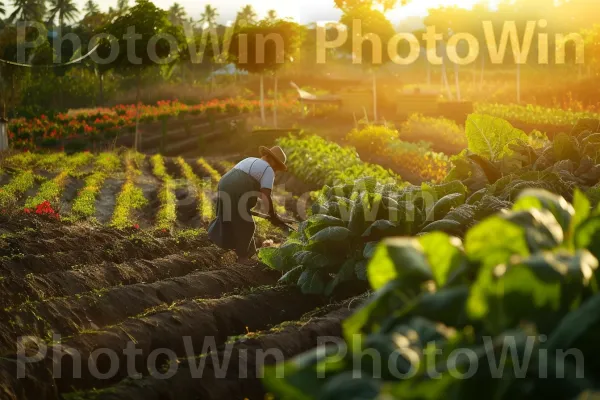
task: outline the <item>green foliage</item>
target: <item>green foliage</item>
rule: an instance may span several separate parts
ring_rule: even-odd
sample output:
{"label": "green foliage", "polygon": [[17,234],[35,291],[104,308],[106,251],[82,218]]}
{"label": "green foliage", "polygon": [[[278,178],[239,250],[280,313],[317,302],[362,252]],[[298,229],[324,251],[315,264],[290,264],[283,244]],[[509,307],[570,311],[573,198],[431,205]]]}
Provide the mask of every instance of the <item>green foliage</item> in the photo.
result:
{"label": "green foliage", "polygon": [[86,178],[83,189],[81,189],[73,203],[71,211],[75,219],[88,218],[93,217],[96,211],[95,202],[105,180],[114,173],[118,171],[122,166],[121,159],[117,154],[107,152],[98,155],[94,165],[94,172]]}
{"label": "green foliage", "polygon": [[379,166],[362,162],[354,149],[337,145],[317,136],[310,136],[305,138],[291,137],[279,139],[278,144],[285,150],[288,157],[288,169],[296,176],[306,183],[313,184],[320,186],[331,185],[342,182],[351,181],[364,177],[371,177],[382,183],[399,183],[401,178],[393,173]]}
{"label": "green foliage", "polygon": [[16,202],[21,196],[35,184],[36,178],[32,170],[25,170],[16,174],[8,184],[0,188],[0,205],[4,207]]}
{"label": "green foliage", "polygon": [[64,164],[60,166],[61,172],[55,177],[42,184],[35,196],[28,198],[25,203],[25,207],[31,209],[36,207],[45,201],[49,202],[56,207],[58,207],[61,199],[62,192],[70,176],[76,172],[80,168],[85,166],[93,159],[93,155],[90,153],[80,153],[67,157]]}
{"label": "green foliage", "polygon": [[[117,58],[109,66],[126,72],[131,70],[138,75],[142,69],[156,65],[156,60],[160,59],[161,63],[173,63],[179,55],[179,51],[183,49],[185,41],[182,29],[171,24],[167,12],[157,7],[149,0],[137,0],[135,6],[131,7],[124,13],[106,24],[101,31],[109,34],[118,41],[119,52]],[[169,41],[159,39],[153,46],[149,46],[150,41],[155,39],[161,35],[169,35],[175,39],[177,48],[171,49]],[[128,29],[134,25],[136,35],[140,35],[134,42],[134,48],[128,42]],[[100,42],[103,47],[110,48],[110,42]],[[156,50],[150,52],[148,49]]]}
{"label": "green foliage", "polygon": [[567,110],[559,108],[544,107],[530,104],[529,105],[477,103],[475,108],[477,113],[484,114],[501,118],[514,122],[523,122],[531,124],[556,125],[559,126],[573,126],[581,120],[588,119],[599,119],[599,114],[592,112]]}
{"label": "green foliage", "polygon": [[155,228],[158,230],[170,231],[173,227],[177,219],[176,206],[177,199],[174,192],[175,184],[174,180],[167,172],[163,157],[159,153],[151,157],[150,161],[153,167],[153,174],[162,182],[162,186],[159,191],[158,196],[160,203],[160,207],[156,217]]}
{"label": "green foliage", "polygon": [[527,136],[524,132],[514,128],[505,120],[484,115],[473,114],[468,117],[465,127],[469,150],[474,153],[493,161],[498,160],[511,152],[507,145],[521,141],[527,141]]}
{"label": "green foliage", "polygon": [[128,228],[134,226],[134,218],[132,214],[134,210],[140,209],[147,204],[147,200],[144,196],[143,192],[140,188],[136,186],[136,177],[140,174],[139,165],[143,160],[144,156],[137,153],[130,152],[125,155],[126,173],[126,179],[117,198],[115,207],[111,221],[111,226],[120,229]]}
{"label": "green foliage", "polygon": [[[404,188],[393,184],[383,185],[373,178],[369,177],[333,187],[325,186],[312,208],[312,216],[300,224],[298,233],[294,235],[280,249],[263,249],[260,253],[261,260],[270,267],[286,273],[281,282],[299,285],[305,293],[321,292],[330,295],[341,283],[349,281],[363,281],[368,279],[363,267],[372,255],[373,244],[387,237],[401,235],[415,235],[427,229],[434,217],[443,218],[465,207],[466,189],[460,182]],[[445,221],[453,226],[453,233],[463,234],[473,222],[473,218],[465,218],[462,222]],[[319,271],[319,275],[310,275],[310,281],[304,271]]]}
{"label": "green foliage", "polygon": [[[266,19],[256,23],[238,27],[237,31],[232,38],[231,47],[231,53],[234,62],[239,69],[258,74],[275,71],[294,60],[303,40],[304,31],[302,26],[292,21],[279,19],[271,20]],[[282,48],[269,40],[265,46],[263,38],[278,37],[277,42],[283,44]]]}
{"label": "green foliage", "polygon": [[[571,360],[559,361],[559,355],[568,350],[580,350],[587,361],[596,353],[596,339],[600,331],[598,280],[599,264],[593,238],[600,234],[600,210],[590,210],[589,203],[581,193],[576,194],[576,203],[572,205],[560,196],[539,190],[527,190],[519,196],[513,209],[490,217],[468,231],[463,245],[460,239],[437,232],[417,238],[387,239],[379,245],[368,267],[369,282],[376,293],[343,324],[345,341],[342,345],[316,349],[293,359],[283,365],[284,377],[274,378],[282,366],[267,368],[264,383],[276,396],[303,395],[297,398],[374,398],[455,399],[517,399],[544,398],[550,392],[553,398],[577,398],[584,390],[595,387],[600,366],[592,362],[574,364]],[[457,358],[455,350],[468,351],[473,357]],[[524,365],[525,374],[518,376],[516,365]],[[503,371],[501,380],[497,380],[496,371]],[[575,373],[589,378],[576,380]]]}

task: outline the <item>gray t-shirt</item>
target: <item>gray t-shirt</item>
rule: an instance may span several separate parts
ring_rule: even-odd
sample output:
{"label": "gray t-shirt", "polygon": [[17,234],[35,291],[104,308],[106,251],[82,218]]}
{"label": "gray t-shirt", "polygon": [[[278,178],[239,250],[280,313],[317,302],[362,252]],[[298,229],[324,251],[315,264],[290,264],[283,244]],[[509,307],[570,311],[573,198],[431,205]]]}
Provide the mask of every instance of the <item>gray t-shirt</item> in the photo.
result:
{"label": "gray t-shirt", "polygon": [[236,165],[234,169],[240,170],[248,174],[260,183],[262,189],[273,189],[274,183],[275,173],[272,167],[265,161],[261,159],[257,158],[246,158]]}

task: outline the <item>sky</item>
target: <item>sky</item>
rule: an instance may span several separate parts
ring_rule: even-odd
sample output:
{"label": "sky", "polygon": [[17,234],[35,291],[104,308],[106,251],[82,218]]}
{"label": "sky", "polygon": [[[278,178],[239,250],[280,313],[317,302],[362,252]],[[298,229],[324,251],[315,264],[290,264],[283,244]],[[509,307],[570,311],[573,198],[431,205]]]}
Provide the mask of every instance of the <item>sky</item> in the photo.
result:
{"label": "sky", "polygon": [[[239,9],[248,4],[252,5],[260,17],[264,16],[271,9],[275,9],[280,17],[291,17],[302,23],[321,21],[339,20],[340,14],[339,10],[335,9],[333,0],[303,0],[299,1],[285,0],[216,0],[212,1],[196,0],[178,0],[192,18],[198,19],[206,3],[216,7],[220,15],[220,22],[225,23],[234,19]],[[405,7],[399,7],[388,14],[388,18],[394,23],[400,23],[405,17],[425,15],[428,7],[435,7],[441,5],[458,5],[466,7],[472,6],[477,0],[417,0]],[[173,0],[154,0],[154,4],[166,10],[173,4]],[[99,0],[98,2],[103,10],[116,5],[116,0]],[[77,0],[82,9],[86,0]],[[130,4],[134,4],[134,0],[130,0]]]}

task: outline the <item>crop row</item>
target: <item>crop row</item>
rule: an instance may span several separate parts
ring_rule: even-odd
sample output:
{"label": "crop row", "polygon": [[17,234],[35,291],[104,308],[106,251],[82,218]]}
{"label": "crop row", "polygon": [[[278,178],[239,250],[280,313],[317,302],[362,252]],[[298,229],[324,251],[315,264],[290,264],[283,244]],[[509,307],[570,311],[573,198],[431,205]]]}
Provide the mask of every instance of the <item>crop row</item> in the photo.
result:
{"label": "crop row", "polygon": [[132,214],[134,210],[140,209],[149,202],[144,196],[143,191],[136,184],[136,179],[141,173],[139,168],[145,157],[139,153],[129,152],[125,156],[125,162],[126,168],[125,177],[125,181],[117,198],[116,203],[111,222],[111,226],[121,229],[129,227],[135,224]]}
{"label": "crop row", "polygon": [[521,122],[529,124],[534,124],[564,126],[573,126],[583,119],[600,119],[600,114],[588,111],[576,111],[545,107],[533,105],[503,104],[477,103],[475,109],[477,113],[485,114],[505,119],[514,122]]}
{"label": "crop row", "polygon": [[[180,156],[177,160],[177,164],[179,165],[182,174],[188,183],[192,188],[197,201],[197,209],[201,219],[205,223],[210,222],[214,217],[214,208],[212,202],[208,193],[211,187],[211,184],[199,178],[194,172],[192,167]],[[198,163],[202,162],[203,164],[212,169],[204,160],[200,159]],[[214,179],[214,177],[209,179]]]}
{"label": "crop row", "polygon": [[355,147],[363,157],[383,165],[399,173],[404,179],[414,183],[429,182],[437,183],[443,180],[448,173],[449,161],[445,154],[433,152],[427,143],[422,142],[416,143],[410,143],[400,140],[400,133],[395,129],[384,126],[368,126],[361,129],[355,129],[347,135],[346,140]]}
{"label": "crop row", "polygon": [[153,167],[153,173],[161,182],[161,187],[159,190],[158,196],[160,203],[160,207],[156,217],[155,225],[155,229],[162,231],[170,231],[173,227],[177,219],[176,206],[177,199],[174,192],[175,188],[175,183],[173,178],[167,173],[163,157],[159,153],[151,157],[150,161]]}
{"label": "crop row", "polygon": [[81,168],[84,167],[91,162],[94,157],[93,154],[85,152],[86,153],[80,153],[70,156],[66,159],[61,171],[57,176],[52,179],[47,181],[41,185],[36,195],[27,199],[25,205],[26,209],[31,209],[46,201],[54,204],[58,204],[60,200],[62,192],[69,178]]}
{"label": "crop row", "polygon": [[281,138],[277,142],[286,152],[288,159],[287,168],[292,174],[306,183],[319,186],[330,185],[340,182],[352,181],[362,177],[372,177],[381,182],[392,182],[397,183],[401,182],[401,177],[378,165],[366,163],[361,160],[355,149],[338,145],[317,136],[295,137]]}
{"label": "crop row", "polygon": [[[139,107],[135,105],[120,105],[107,109],[95,109],[59,114],[54,118],[49,118],[43,115],[32,119],[13,119],[9,125],[9,136],[15,145],[33,143],[38,140],[54,143],[61,139],[82,137],[97,138],[114,138],[120,130],[134,129],[137,118],[141,122],[152,122],[174,118],[181,118],[187,115],[196,116],[210,116],[254,112],[259,106],[258,101],[239,98],[230,98],[223,100],[215,100],[193,105],[189,105],[176,101],[161,101],[154,105],[143,105]],[[280,101],[278,105],[280,109],[292,110],[295,106],[292,101]],[[266,101],[266,108],[272,107],[272,101]]]}
{"label": "crop row", "polygon": [[71,211],[75,219],[85,219],[93,217],[96,212],[96,199],[106,179],[120,170],[122,166],[120,157],[116,154],[107,152],[97,156],[94,167],[94,172],[85,179],[84,186],[79,192],[73,204]]}

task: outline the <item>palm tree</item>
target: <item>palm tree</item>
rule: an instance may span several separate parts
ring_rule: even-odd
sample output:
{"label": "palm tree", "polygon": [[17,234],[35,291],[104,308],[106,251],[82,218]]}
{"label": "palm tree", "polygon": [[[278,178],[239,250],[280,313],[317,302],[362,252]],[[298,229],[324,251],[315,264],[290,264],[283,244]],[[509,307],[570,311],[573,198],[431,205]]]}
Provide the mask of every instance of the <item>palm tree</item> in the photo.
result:
{"label": "palm tree", "polygon": [[5,5],[3,1],[0,1],[0,15],[4,16],[6,14],[6,10]]}
{"label": "palm tree", "polygon": [[116,13],[120,15],[121,14],[125,13],[129,8],[129,0],[118,0],[117,2],[117,6]]}
{"label": "palm tree", "polygon": [[75,21],[79,12],[75,4],[74,0],[50,0],[50,4],[51,8],[48,12],[49,17],[49,21],[53,20],[58,15],[59,27],[63,30],[65,22],[70,22]]}
{"label": "palm tree", "polygon": [[42,21],[46,10],[45,4],[45,0],[13,0],[13,6],[14,10],[8,18],[8,22],[12,23],[16,20],[25,21]]}
{"label": "palm tree", "polygon": [[276,21],[278,17],[276,11],[272,9],[268,11],[267,16],[266,18],[268,22],[272,22]]}
{"label": "palm tree", "polygon": [[89,0],[85,3],[84,10],[85,16],[89,16],[91,15],[98,14],[100,11],[98,4],[93,0]]}
{"label": "palm tree", "polygon": [[187,15],[183,7],[178,3],[174,3],[168,10],[170,22],[174,25],[182,25]]}
{"label": "palm tree", "polygon": [[217,19],[219,15],[216,9],[210,5],[206,5],[206,6],[203,13],[201,14],[199,22],[202,28],[210,28],[214,27],[216,23],[216,19]]}
{"label": "palm tree", "polygon": [[253,5],[247,5],[242,8],[242,9],[237,15],[237,21],[244,21],[249,24],[255,24],[257,21],[257,15],[255,11],[252,6]]}

